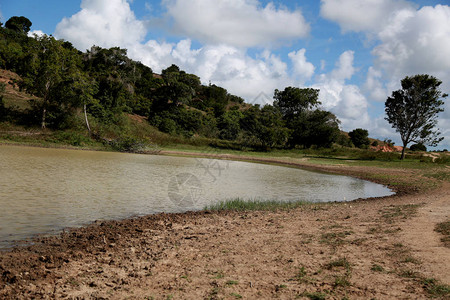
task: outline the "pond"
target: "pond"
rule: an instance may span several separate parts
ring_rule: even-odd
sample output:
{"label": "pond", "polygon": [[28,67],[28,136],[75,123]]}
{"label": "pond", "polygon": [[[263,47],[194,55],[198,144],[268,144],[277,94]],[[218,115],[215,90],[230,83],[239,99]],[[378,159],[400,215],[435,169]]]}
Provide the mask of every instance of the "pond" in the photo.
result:
{"label": "pond", "polygon": [[11,146],[0,146],[0,247],[10,246],[13,242],[28,239],[37,234],[53,234],[66,227],[77,227],[100,219],[118,219],[161,212],[179,212],[202,209],[206,206],[221,201],[237,198],[246,199],[325,202],[332,201],[348,201],[360,198],[377,197],[390,195],[394,193],[384,186],[345,176],[323,174],[292,168],[263,164],[221,160],[88,151]]}

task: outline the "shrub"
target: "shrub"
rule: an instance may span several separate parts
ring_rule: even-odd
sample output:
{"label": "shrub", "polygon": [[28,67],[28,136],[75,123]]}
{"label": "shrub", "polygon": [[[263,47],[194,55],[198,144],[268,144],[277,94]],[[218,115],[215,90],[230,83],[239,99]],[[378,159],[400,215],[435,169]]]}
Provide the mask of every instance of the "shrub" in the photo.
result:
{"label": "shrub", "polygon": [[411,151],[425,151],[426,153],[427,149],[426,146],[420,143],[416,144],[413,144],[410,148]]}

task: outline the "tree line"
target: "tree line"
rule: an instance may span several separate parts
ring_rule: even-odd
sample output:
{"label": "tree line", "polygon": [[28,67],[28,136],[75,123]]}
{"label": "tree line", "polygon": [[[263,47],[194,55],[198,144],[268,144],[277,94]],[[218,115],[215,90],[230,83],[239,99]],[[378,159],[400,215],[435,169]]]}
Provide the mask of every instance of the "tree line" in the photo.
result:
{"label": "tree line", "polygon": [[[272,105],[247,104],[241,97],[231,94],[224,88],[213,84],[203,85],[197,75],[187,73],[174,64],[155,75],[151,68],[129,58],[126,49],[115,47],[107,49],[95,46],[85,52],[78,51],[69,41],[59,40],[50,35],[28,37],[32,22],[24,17],[12,17],[4,25],[0,23],[0,68],[10,70],[18,74],[21,79],[14,83],[34,97],[26,111],[5,107],[4,102],[0,97],[0,121],[10,121],[23,125],[62,130],[80,126],[80,119],[91,137],[100,138],[105,134],[99,125],[118,125],[125,114],[134,114],[146,117],[149,123],[163,132],[188,138],[197,136],[234,142],[238,144],[258,149],[305,147],[330,147],[335,143],[347,146],[367,147],[369,143],[367,130],[357,128],[347,136],[340,131],[338,118],[330,112],[320,108],[319,89],[290,87],[274,91],[274,101]],[[422,110],[412,132],[406,133],[399,129],[404,142],[419,141],[439,142],[430,137],[436,124],[436,114],[441,111],[439,97],[446,96],[431,89],[428,94],[433,100],[421,102]],[[403,111],[409,119],[416,117],[418,112],[405,111],[393,105],[410,94],[417,93],[413,91],[396,91],[386,103],[387,120],[396,128],[403,127],[406,121],[394,119]],[[437,88],[441,82],[427,76],[428,82]],[[434,111],[427,111],[427,103],[436,103]]]}
{"label": "tree line", "polygon": [[[27,36],[32,24],[26,17],[13,17],[0,28],[0,67],[17,73],[22,79],[16,83],[21,89],[36,97],[31,103],[31,108],[19,114],[11,114],[9,119],[31,126],[63,130],[73,126],[74,115],[81,113],[84,117],[84,126],[93,136],[101,134],[91,128],[91,123],[112,124],[117,123],[124,114],[135,114],[147,117],[149,123],[163,132],[189,137],[196,136],[233,141],[252,147],[265,149],[277,147],[309,147],[313,145],[320,147],[328,147],[338,141],[350,142],[341,135],[338,118],[330,112],[320,109],[318,99],[319,89],[287,87],[283,90],[275,90],[273,105],[262,105],[244,103],[243,99],[214,84],[202,85],[198,76],[187,73],[175,65],[170,66],[158,74],[154,74],[151,68],[129,58],[126,49],[115,47],[107,49],[96,46],[85,52],[77,51],[69,41],[59,40],[47,35],[31,37]],[[7,112],[3,109],[3,120]]]}

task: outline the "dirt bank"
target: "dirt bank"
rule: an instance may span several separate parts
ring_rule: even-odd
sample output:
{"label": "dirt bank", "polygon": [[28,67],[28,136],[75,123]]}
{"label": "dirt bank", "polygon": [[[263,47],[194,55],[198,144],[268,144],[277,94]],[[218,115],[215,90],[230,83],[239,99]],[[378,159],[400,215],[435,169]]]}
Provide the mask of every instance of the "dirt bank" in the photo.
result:
{"label": "dirt bank", "polygon": [[[391,197],[336,204],[309,204],[297,209],[287,211],[225,212],[200,212],[180,214],[162,214],[120,221],[99,222],[83,228],[64,232],[58,237],[41,238],[34,245],[0,253],[0,299],[52,298],[137,299],[303,299],[424,299],[433,296],[444,298],[450,296],[439,282],[449,284],[450,249],[444,247],[434,229],[435,224],[450,219],[450,185],[447,181],[438,189],[416,192],[408,191],[404,185],[394,186],[401,194]],[[386,178],[376,174],[409,177],[411,181],[421,180],[410,170],[339,166],[309,166],[307,167],[367,178]]]}

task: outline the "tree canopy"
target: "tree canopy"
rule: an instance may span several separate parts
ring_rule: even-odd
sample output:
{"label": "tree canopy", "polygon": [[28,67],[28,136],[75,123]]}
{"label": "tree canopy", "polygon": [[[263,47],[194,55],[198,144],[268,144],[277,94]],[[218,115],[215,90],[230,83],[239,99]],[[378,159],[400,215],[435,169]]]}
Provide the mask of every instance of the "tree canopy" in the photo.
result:
{"label": "tree canopy", "polygon": [[439,137],[440,133],[436,128],[438,120],[438,114],[444,110],[442,107],[444,103],[442,99],[448,96],[441,91],[439,87],[443,83],[438,79],[430,75],[424,74],[410,77],[405,77],[401,82],[402,89],[392,92],[392,95],[386,100],[385,105],[386,119],[400,135],[403,145],[403,149],[401,159],[405,158],[405,149],[410,142],[420,143],[425,145],[436,146],[439,142],[443,140],[443,137]]}
{"label": "tree canopy", "polygon": [[210,139],[211,143],[243,148],[267,150],[273,148],[296,147],[330,147],[340,136],[339,121],[333,113],[319,109],[319,89],[290,87],[274,91],[274,103],[263,106],[244,103],[244,99],[228,92],[225,88],[213,84],[203,85],[198,76],[185,72],[174,64],[156,74],[149,67],[128,57],[126,48],[114,47],[107,49],[96,46],[85,52],[77,51],[69,41],[59,40],[47,35],[30,37],[26,34],[30,31],[31,21],[24,17],[12,17],[0,30],[0,67],[17,73],[20,77],[15,84],[33,96],[28,108],[13,112],[0,101],[1,120],[13,120],[20,125],[33,126],[61,130],[86,127],[90,136],[102,141],[109,140],[117,128],[123,128],[131,117],[144,120],[161,131],[188,139],[198,136]]}
{"label": "tree canopy", "polygon": [[5,27],[12,30],[26,34],[29,32],[32,25],[32,22],[27,18],[23,16],[17,17],[19,16],[13,16],[5,23]]}
{"label": "tree canopy", "polygon": [[370,143],[370,141],[368,137],[369,135],[368,130],[362,129],[363,128],[358,128],[349,132],[349,135],[350,139],[355,146],[359,148],[363,148],[368,146]]}

